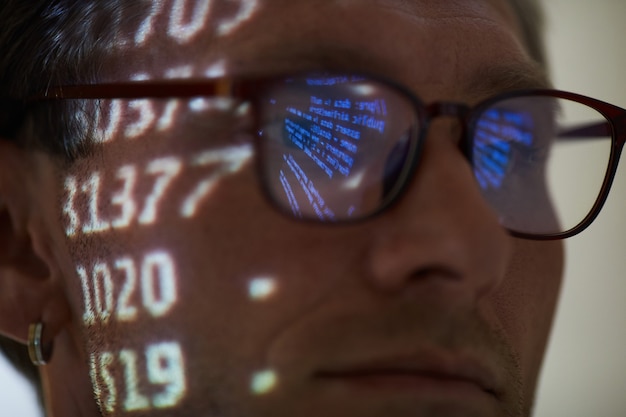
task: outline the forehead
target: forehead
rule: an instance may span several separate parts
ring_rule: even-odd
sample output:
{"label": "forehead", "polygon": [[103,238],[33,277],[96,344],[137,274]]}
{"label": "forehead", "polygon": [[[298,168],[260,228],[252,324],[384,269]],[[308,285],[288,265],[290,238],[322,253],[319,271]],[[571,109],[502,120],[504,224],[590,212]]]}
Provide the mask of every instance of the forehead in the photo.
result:
{"label": "forehead", "polygon": [[549,86],[542,67],[533,62],[523,41],[517,20],[507,0],[317,0],[158,0],[141,3],[120,0],[106,2],[114,8],[97,7],[93,27],[106,28],[102,33],[105,59],[100,61],[99,82],[192,78],[200,79],[226,75],[264,75],[314,70],[335,70],[370,73],[399,82],[427,102],[442,99],[476,102],[500,91]]}
{"label": "forehead", "polygon": [[216,75],[227,70],[234,72],[263,72],[314,66],[343,66],[380,72],[399,64],[405,66],[413,64],[416,59],[427,60],[444,66],[465,50],[467,45],[476,45],[488,38],[500,37],[501,51],[492,52],[523,55],[518,26],[508,3],[503,0],[428,1],[424,0],[198,0],[157,0],[143,4],[122,2],[111,19],[114,27],[109,33],[115,34],[109,44],[110,68],[115,70],[115,77],[158,78],[153,73],[160,73],[158,77],[196,77]]}

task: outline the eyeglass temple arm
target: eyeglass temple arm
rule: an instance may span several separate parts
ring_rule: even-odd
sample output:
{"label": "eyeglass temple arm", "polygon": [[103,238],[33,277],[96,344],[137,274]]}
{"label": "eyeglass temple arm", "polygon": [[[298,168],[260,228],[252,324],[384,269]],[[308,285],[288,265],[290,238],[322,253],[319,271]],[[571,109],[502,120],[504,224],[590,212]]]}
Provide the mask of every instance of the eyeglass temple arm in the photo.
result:
{"label": "eyeglass temple arm", "polygon": [[0,101],[0,138],[13,138],[16,134],[22,122],[23,117],[24,103],[21,101],[3,98]]}
{"label": "eyeglass temple arm", "polygon": [[[613,130],[610,122],[604,120],[600,122],[586,124],[572,128],[568,128],[559,132],[558,137],[561,138],[588,140],[586,139],[597,137],[603,138],[613,136]],[[626,125],[626,113],[625,113],[613,120],[614,124],[616,122]]]}
{"label": "eyeglass temple arm", "polygon": [[604,137],[612,135],[612,130],[610,124],[606,121],[601,121],[603,122],[588,124],[584,125],[566,129],[559,132],[558,137],[560,138],[579,139],[583,139],[583,140],[595,137]]}

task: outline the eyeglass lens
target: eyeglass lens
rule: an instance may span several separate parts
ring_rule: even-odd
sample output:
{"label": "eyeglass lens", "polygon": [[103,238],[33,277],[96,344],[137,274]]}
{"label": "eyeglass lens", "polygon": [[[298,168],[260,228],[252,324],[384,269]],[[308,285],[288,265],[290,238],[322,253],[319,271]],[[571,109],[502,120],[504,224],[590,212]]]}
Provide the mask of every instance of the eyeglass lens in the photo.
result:
{"label": "eyeglass lens", "polygon": [[[499,215],[502,225],[511,230],[527,234],[548,235],[569,231],[579,225],[591,211],[601,191],[609,165],[612,146],[611,133],[605,118],[593,108],[562,98],[543,96],[519,96],[493,102],[478,114],[473,130],[472,151],[474,171],[483,195]],[[599,126],[604,128],[584,130],[584,126]]]}
{"label": "eyeglass lens", "polygon": [[[279,208],[298,218],[331,221],[358,220],[378,212],[394,200],[405,185],[419,156],[423,120],[421,105],[400,89],[379,81],[350,76],[290,78],[274,84],[264,91],[260,100],[260,149],[261,173],[266,191]],[[548,235],[568,231],[582,222],[591,210],[602,188],[611,155],[611,132],[607,127],[591,133],[578,127],[590,125],[606,125],[604,117],[593,108],[566,99],[548,96],[520,95],[492,101],[474,111],[468,130],[469,154],[480,191],[498,215],[503,226],[513,231],[531,235]]]}
{"label": "eyeglass lens", "polygon": [[276,84],[262,97],[260,156],[262,174],[267,191],[273,200],[282,208],[298,218],[337,221],[360,219],[375,213],[387,204],[402,184],[402,179],[409,174],[412,159],[416,153],[420,126],[414,103],[406,96],[384,84],[356,77],[341,77],[295,78]]}

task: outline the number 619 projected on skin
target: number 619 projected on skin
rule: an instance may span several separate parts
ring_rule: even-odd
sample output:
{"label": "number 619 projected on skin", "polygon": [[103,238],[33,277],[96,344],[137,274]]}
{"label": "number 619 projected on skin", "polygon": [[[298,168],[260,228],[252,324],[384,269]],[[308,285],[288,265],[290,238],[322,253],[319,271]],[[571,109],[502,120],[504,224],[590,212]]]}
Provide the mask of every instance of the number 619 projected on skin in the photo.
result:
{"label": "number 619 projected on skin", "polygon": [[184,399],[187,387],[183,352],[179,344],[173,341],[153,344],[146,347],[145,352],[138,352],[132,349],[123,349],[117,352],[100,352],[92,353],[90,359],[90,372],[96,397],[103,410],[112,413],[120,408],[129,412],[143,411],[155,408],[160,409],[176,407]]}

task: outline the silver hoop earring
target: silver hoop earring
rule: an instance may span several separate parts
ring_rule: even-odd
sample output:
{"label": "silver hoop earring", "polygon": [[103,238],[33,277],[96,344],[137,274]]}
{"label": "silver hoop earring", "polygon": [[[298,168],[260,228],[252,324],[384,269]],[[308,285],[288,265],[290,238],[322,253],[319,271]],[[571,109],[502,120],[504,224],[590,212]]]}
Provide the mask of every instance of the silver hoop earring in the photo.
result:
{"label": "silver hoop earring", "polygon": [[36,366],[42,366],[47,364],[51,358],[52,348],[52,343],[48,344],[45,347],[42,342],[43,328],[43,323],[39,322],[29,326],[28,345],[28,349],[31,362]]}

